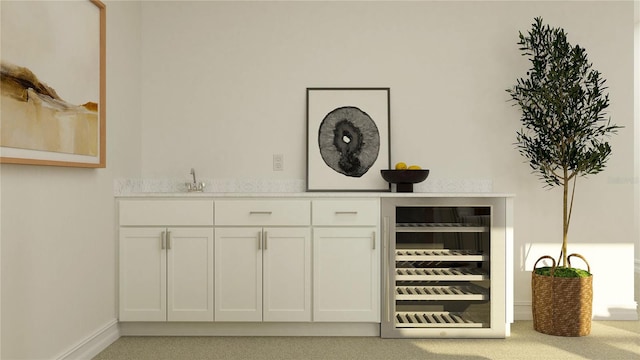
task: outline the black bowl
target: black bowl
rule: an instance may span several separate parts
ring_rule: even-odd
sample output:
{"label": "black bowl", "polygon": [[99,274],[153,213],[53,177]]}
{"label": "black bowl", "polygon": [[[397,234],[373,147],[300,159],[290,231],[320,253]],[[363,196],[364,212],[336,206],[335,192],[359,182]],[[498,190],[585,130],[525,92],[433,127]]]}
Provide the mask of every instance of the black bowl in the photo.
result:
{"label": "black bowl", "polygon": [[417,169],[415,170],[381,170],[381,174],[384,180],[397,185],[396,190],[398,192],[413,192],[413,184],[422,182],[428,177],[429,173],[429,169]]}

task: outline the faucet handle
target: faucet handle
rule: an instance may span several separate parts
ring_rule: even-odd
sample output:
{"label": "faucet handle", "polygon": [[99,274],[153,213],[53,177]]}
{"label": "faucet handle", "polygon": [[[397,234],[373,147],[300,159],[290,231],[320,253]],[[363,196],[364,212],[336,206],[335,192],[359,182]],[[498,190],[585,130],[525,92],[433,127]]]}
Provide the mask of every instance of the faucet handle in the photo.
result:
{"label": "faucet handle", "polygon": [[204,189],[206,185],[204,182],[195,183],[191,183],[185,182],[185,186],[188,192],[202,192]]}

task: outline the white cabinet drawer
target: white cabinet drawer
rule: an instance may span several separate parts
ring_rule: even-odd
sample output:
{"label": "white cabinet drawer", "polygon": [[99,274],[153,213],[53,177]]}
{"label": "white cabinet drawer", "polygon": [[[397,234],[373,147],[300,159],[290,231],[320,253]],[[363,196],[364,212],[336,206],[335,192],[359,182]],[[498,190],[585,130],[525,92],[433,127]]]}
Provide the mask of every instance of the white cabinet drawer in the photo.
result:
{"label": "white cabinet drawer", "polygon": [[212,226],[214,218],[213,209],[213,200],[196,199],[182,200],[177,199],[167,200],[152,200],[119,200],[119,222],[120,226]]}
{"label": "white cabinet drawer", "polygon": [[215,222],[216,226],[241,225],[270,226],[276,225],[281,226],[306,226],[310,225],[310,201],[306,200],[219,200],[215,202]]}
{"label": "white cabinet drawer", "polygon": [[314,200],[312,204],[313,225],[318,226],[350,226],[377,225],[379,217],[379,203],[377,199],[343,199],[339,200]]}

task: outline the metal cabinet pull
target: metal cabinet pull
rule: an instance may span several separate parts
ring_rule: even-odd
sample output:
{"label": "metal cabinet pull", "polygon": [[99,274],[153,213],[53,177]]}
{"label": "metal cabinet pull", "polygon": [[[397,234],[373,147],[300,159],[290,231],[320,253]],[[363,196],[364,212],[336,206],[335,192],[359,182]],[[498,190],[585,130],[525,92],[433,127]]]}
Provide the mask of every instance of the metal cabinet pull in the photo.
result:
{"label": "metal cabinet pull", "polygon": [[262,248],[262,231],[258,232],[257,241],[258,239],[258,250],[261,250]]}
{"label": "metal cabinet pull", "polygon": [[164,250],[166,249],[166,231],[162,231],[161,236],[161,249]]}
{"label": "metal cabinet pull", "polygon": [[356,215],[359,213],[356,211],[335,211],[335,214],[338,215],[348,215],[348,214],[352,215]]}
{"label": "metal cabinet pull", "polygon": [[372,234],[372,249],[375,250],[376,248],[376,234],[375,230]]}
{"label": "metal cabinet pull", "polygon": [[267,231],[265,231],[263,232],[264,244],[264,250],[267,250],[267,242],[268,236]]}
{"label": "metal cabinet pull", "polygon": [[171,231],[166,231],[166,242],[167,246],[166,246],[168,250],[171,250]]}
{"label": "metal cabinet pull", "polygon": [[249,214],[252,215],[271,215],[272,213],[272,211],[250,211]]}
{"label": "metal cabinet pull", "polygon": [[389,247],[390,243],[389,237],[390,237],[389,217],[385,215],[382,226],[383,246],[383,256],[384,260],[383,265],[383,275],[385,280],[384,290],[383,305],[385,309],[387,322],[391,322],[391,302],[389,298],[390,276],[390,268],[389,270],[391,252]]}

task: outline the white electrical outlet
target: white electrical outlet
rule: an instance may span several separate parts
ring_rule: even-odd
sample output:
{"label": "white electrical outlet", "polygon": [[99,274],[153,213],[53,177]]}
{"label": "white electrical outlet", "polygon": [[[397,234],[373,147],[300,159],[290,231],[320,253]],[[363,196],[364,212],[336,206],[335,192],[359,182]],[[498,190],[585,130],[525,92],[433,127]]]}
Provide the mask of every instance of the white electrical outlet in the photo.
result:
{"label": "white electrical outlet", "polygon": [[284,169],[284,165],[283,154],[273,154],[273,171],[283,171]]}

